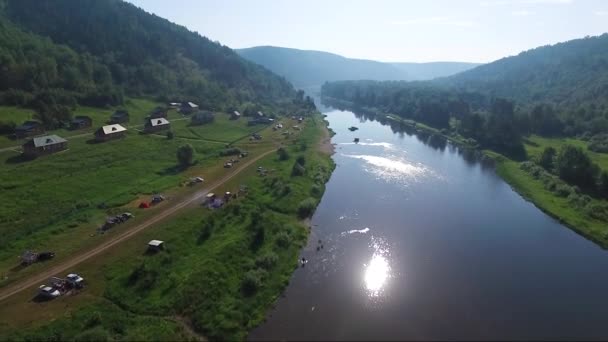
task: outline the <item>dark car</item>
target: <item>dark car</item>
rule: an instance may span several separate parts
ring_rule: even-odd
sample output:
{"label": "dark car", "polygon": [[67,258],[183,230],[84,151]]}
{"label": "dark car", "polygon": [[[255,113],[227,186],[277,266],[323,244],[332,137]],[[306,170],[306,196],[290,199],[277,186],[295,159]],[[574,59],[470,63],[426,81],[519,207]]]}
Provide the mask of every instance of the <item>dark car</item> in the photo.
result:
{"label": "dark car", "polygon": [[38,258],[36,258],[40,261],[50,260],[50,259],[54,258],[55,254],[54,252],[46,251],[47,252],[42,252],[38,254]]}

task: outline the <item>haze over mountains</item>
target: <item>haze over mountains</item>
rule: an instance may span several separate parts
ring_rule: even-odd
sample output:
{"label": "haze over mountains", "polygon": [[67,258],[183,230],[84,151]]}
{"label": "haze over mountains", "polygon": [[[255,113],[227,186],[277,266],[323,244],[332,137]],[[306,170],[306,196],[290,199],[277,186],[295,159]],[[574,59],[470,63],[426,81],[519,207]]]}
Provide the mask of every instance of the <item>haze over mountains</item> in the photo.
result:
{"label": "haze over mountains", "polygon": [[284,77],[299,88],[307,88],[321,86],[325,81],[350,80],[426,80],[450,75],[470,69],[479,65],[475,63],[451,62],[411,63],[388,63],[369,60],[347,58],[339,55],[326,52],[267,46],[259,46],[250,48],[236,50],[242,57],[261,65]]}

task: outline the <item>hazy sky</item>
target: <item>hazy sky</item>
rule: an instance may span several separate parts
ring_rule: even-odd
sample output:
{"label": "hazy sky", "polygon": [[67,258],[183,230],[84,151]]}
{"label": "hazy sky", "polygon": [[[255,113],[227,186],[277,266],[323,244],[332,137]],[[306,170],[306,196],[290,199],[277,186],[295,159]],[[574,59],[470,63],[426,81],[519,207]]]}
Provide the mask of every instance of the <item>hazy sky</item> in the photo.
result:
{"label": "hazy sky", "polygon": [[240,48],[261,45],[271,45],[332,52],[348,57],[390,61],[457,61],[488,62],[539,46],[591,35],[598,35],[608,31],[608,0],[422,0],[416,1],[398,0],[172,0],[128,0],[143,9],[175,22],[232,48]]}

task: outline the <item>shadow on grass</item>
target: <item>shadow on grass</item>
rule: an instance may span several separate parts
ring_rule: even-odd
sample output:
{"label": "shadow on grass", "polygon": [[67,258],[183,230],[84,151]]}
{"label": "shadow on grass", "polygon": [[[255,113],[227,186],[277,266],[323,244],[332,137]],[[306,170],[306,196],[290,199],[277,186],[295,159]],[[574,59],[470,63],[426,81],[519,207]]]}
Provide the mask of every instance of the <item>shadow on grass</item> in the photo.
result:
{"label": "shadow on grass", "polygon": [[196,161],[195,161],[191,164],[186,166],[180,165],[176,165],[157,172],[158,175],[163,176],[176,175],[184,171],[190,167],[198,164],[198,160]]}
{"label": "shadow on grass", "polygon": [[55,298],[52,298],[38,294],[36,294],[32,299],[33,302],[37,303],[41,303],[48,302],[54,299]]}
{"label": "shadow on grass", "polygon": [[19,155],[12,156],[6,159],[5,162],[7,164],[16,164],[23,163],[35,160],[37,158],[32,156],[27,156],[23,154],[19,154]]}

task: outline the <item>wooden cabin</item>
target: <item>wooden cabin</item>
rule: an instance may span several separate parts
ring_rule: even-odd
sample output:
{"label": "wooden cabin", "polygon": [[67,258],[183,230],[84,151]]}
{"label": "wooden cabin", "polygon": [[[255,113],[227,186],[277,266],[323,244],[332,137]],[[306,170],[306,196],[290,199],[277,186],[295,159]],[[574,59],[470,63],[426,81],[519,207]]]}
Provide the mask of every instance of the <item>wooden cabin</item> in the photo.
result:
{"label": "wooden cabin", "polygon": [[90,117],[86,116],[75,116],[70,123],[70,129],[75,130],[87,128],[92,126],[92,120]]}
{"label": "wooden cabin", "polygon": [[23,150],[23,154],[30,157],[35,157],[43,155],[55,153],[61,151],[66,150],[68,145],[67,140],[56,135],[47,135],[49,136],[36,137],[30,140],[22,145]]}
{"label": "wooden cabin", "polygon": [[199,107],[198,105],[192,102],[184,102],[186,103],[182,103],[180,110],[181,113],[184,114],[190,114],[195,112],[198,111]]}
{"label": "wooden cabin", "polygon": [[148,133],[151,133],[170,129],[170,123],[167,119],[163,118],[156,118],[152,119],[148,119],[145,124],[144,131]]}
{"label": "wooden cabin", "polygon": [[114,124],[110,125],[106,125],[102,127],[95,131],[94,136],[95,136],[95,140],[100,142],[105,141],[116,139],[123,138],[126,134],[127,129],[119,124]]}
{"label": "wooden cabin", "polygon": [[117,110],[111,115],[109,123],[111,124],[115,124],[124,123],[129,121],[129,113],[125,110]]}
{"label": "wooden cabin", "polygon": [[43,126],[40,122],[34,121],[25,121],[22,125],[15,127],[15,136],[20,139],[37,135],[41,134],[45,131]]}

